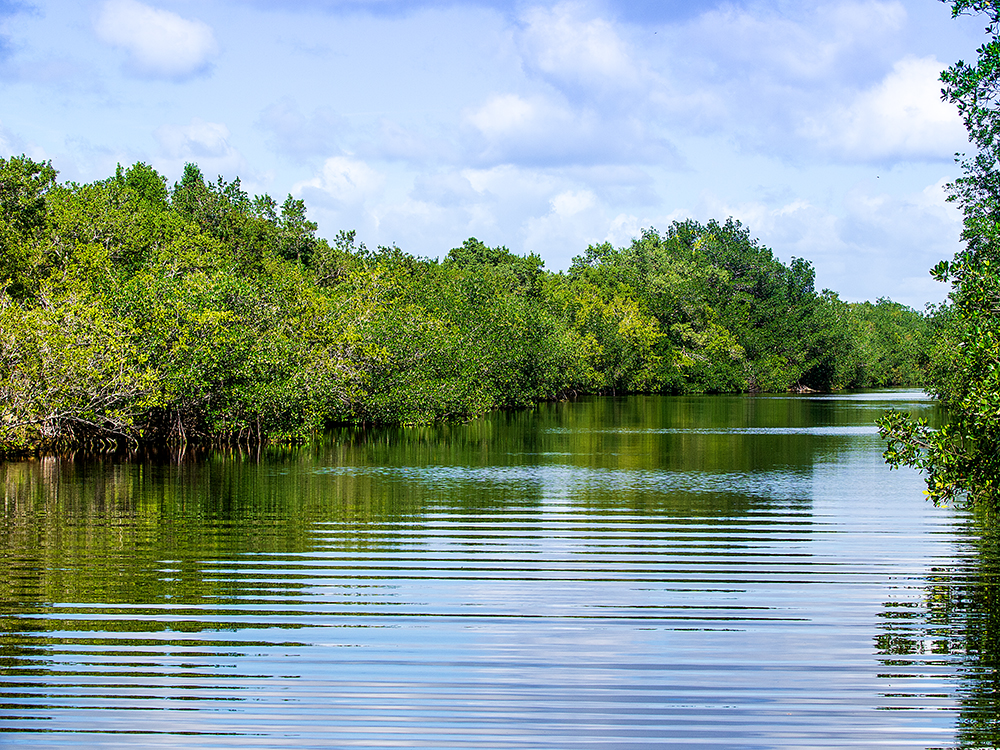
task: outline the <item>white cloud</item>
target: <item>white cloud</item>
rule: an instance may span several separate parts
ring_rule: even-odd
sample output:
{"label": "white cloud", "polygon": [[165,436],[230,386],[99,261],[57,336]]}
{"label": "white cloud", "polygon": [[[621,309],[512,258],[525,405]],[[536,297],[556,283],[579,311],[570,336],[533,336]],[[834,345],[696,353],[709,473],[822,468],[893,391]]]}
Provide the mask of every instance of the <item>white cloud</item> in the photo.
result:
{"label": "white cloud", "polygon": [[360,204],[378,197],[385,182],[385,177],[362,161],[344,157],[333,157],[327,159],[320,174],[312,179],[296,183],[292,190],[292,194],[308,196],[324,204],[345,205]]}
{"label": "white cloud", "polygon": [[523,16],[525,27],[520,40],[525,59],[540,72],[563,83],[588,87],[619,87],[633,83],[637,77],[637,70],[627,46],[612,23],[602,18],[583,18],[585,7],[577,3],[563,2],[551,8],[534,7],[528,10]]}
{"label": "white cloud", "polygon": [[594,193],[589,190],[567,190],[555,196],[551,201],[552,210],[555,215],[565,218],[571,217],[589,209],[597,207],[597,199]]}
{"label": "white cloud", "polygon": [[704,195],[696,214],[707,218],[732,216],[741,220],[755,236],[787,262],[793,256],[805,258],[813,262],[817,272],[817,286],[831,288],[850,301],[886,297],[920,309],[926,300],[943,300],[949,288],[930,278],[929,269],[940,260],[951,258],[960,247],[961,215],[955,206],[945,201],[944,185],[948,179],[943,179],[916,192],[893,195],[873,189],[874,185],[862,184],[849,191],[838,211],[834,212],[802,199],[793,199],[777,207],[753,201],[730,204],[711,195]]}
{"label": "white cloud", "polygon": [[551,209],[551,197],[571,187],[563,177],[550,170],[523,168],[511,165],[502,165],[486,169],[468,169],[461,171],[462,175],[476,192],[485,196],[489,196],[503,209],[510,212],[508,216],[522,218],[528,215],[543,213]]}
{"label": "white cloud", "polygon": [[472,235],[492,244],[504,244],[499,234],[492,206],[487,202],[456,205],[444,205],[432,202],[409,199],[381,207],[377,210],[378,244],[394,243],[413,253],[430,257],[439,257]]}
{"label": "white cloud", "polygon": [[466,113],[465,123],[473,129],[474,137],[471,147],[477,160],[489,164],[514,163],[524,166],[657,162],[666,166],[677,166],[681,161],[674,147],[649,123],[640,117],[588,107],[572,108],[566,103],[539,95],[524,97],[514,94],[495,94],[479,107]]}
{"label": "white cloud", "polygon": [[131,70],[140,76],[153,78],[182,79],[206,71],[211,61],[218,54],[218,47],[212,29],[202,21],[185,19],[171,12],[155,8],[133,0],[108,0],[102,5],[95,22],[95,31],[104,42],[123,49],[129,54]]}
{"label": "white cloud", "polygon": [[[481,136],[473,149],[480,163],[508,163],[530,166],[585,164],[685,164],[669,141],[684,135],[724,135],[743,150],[793,160],[816,158],[854,161],[941,158],[941,149],[933,150],[954,119],[935,96],[927,99],[929,61],[907,60],[892,67],[910,20],[901,0],[827,0],[809,7],[776,3],[721,4],[684,22],[644,28],[625,24],[595,12],[601,7],[576,1],[530,7],[520,15],[521,27],[513,36],[527,80],[537,84],[494,94],[464,118]],[[953,152],[950,136],[943,154]]]}
{"label": "white cloud", "polygon": [[206,157],[217,158],[232,154],[233,150],[228,141],[231,132],[224,124],[204,121],[195,117],[189,125],[164,125],[157,129],[155,135],[165,153],[173,157]]}
{"label": "white cloud", "polygon": [[920,58],[908,57],[897,62],[890,73],[878,84],[858,94],[850,105],[835,109],[820,120],[809,118],[803,128],[803,133],[819,142],[823,146],[851,157],[862,159],[902,158],[933,158],[950,159],[954,152],[966,145],[966,132],[954,106],[941,101],[939,75],[944,66],[933,57]]}
{"label": "white cloud", "polygon": [[614,223],[608,216],[607,207],[597,202],[593,194],[588,191],[567,191],[556,196],[550,201],[551,209],[547,214],[527,217],[520,228],[524,253],[536,252],[545,259],[547,266],[554,269],[567,268],[573,257],[581,254],[588,245],[602,242]]}
{"label": "white cloud", "polygon": [[705,70],[709,75],[795,84],[857,75],[859,67],[870,68],[888,39],[904,25],[907,14],[901,2],[871,0],[867,2],[830,2],[783,8],[781,13],[765,4],[755,5],[746,10],[729,5],[702,15],[689,26],[677,29],[676,34],[687,38],[687,43],[675,37],[682,48],[700,50],[700,56],[709,64]]}
{"label": "white cloud", "polygon": [[540,96],[525,98],[515,94],[492,95],[482,106],[466,114],[466,122],[474,127],[480,137],[477,144],[480,160],[490,163],[519,162],[550,162],[573,157],[577,140],[592,140],[591,132],[597,124],[594,113],[574,113],[567,108]]}
{"label": "white cloud", "polygon": [[22,140],[9,130],[0,121],[0,158],[5,158],[10,155],[23,151]]}
{"label": "white cloud", "polygon": [[589,140],[587,131],[593,129],[596,124],[594,115],[580,114],[576,116],[567,108],[540,96],[527,98],[514,94],[495,94],[479,107],[466,114],[465,121],[474,128],[477,136],[473,147],[480,161],[488,163],[537,163],[573,159],[576,143],[579,139]]}
{"label": "white cloud", "polygon": [[538,129],[540,123],[544,124],[546,120],[559,119],[564,121],[568,119],[567,113],[559,111],[538,98],[531,101],[514,94],[493,95],[484,105],[469,114],[466,119],[488,138],[504,137],[528,130]]}
{"label": "white cloud", "polygon": [[320,107],[307,116],[302,113],[294,101],[287,96],[262,110],[256,125],[271,135],[268,143],[274,150],[300,159],[337,150],[336,145],[344,128],[343,119],[330,107]]}
{"label": "white cloud", "polygon": [[[862,161],[872,159],[940,158],[940,151],[930,155],[931,133],[917,132],[913,122],[901,123],[891,110],[920,108],[921,121],[938,117],[937,94],[922,100],[930,82],[926,63],[898,65],[906,53],[905,40],[917,20],[909,17],[906,6],[897,0],[830,0],[817,4],[725,4],[686,23],[662,29],[663,44],[643,47],[649,60],[643,62],[663,80],[662,86],[651,84],[649,98],[658,105],[662,119],[677,131],[706,136],[722,135],[740,146],[741,151],[767,154],[792,161],[823,159]],[[896,135],[862,143],[871,127],[890,133],[897,124]]]}
{"label": "white cloud", "polygon": [[[273,167],[275,175],[265,188],[279,197],[293,190],[305,199],[325,236],[354,227],[369,246],[394,243],[421,255],[437,255],[471,234],[521,253],[537,249],[552,268],[562,268],[590,242],[626,243],[644,227],[666,228],[672,218],[742,216],[784,259],[793,254],[815,259],[825,284],[856,298],[867,291],[892,295],[903,277],[926,282],[925,249],[940,257],[954,226],[915,196],[947,171],[930,152],[936,139],[951,153],[936,116],[934,82],[927,60],[949,61],[973,52],[983,32],[948,36],[947,6],[925,0],[732,0],[674,4],[637,3],[656,17],[640,20],[618,0],[435,3],[393,13],[328,13],[276,3],[193,3],[176,0],[92,0],[17,23],[19,48],[0,74],[63,58],[77,69],[75,77],[11,90],[4,124],[26,141],[29,134],[84,180],[104,177],[117,159],[143,159],[176,180],[185,161],[198,162],[206,176],[247,177]],[[215,61],[213,82],[180,87],[94,74],[121,61],[152,76],[182,77]],[[884,257],[906,257],[909,270],[893,267],[884,281],[875,277]],[[78,38],[94,21],[105,41]],[[846,193],[862,179],[872,184],[845,203]],[[708,190],[720,196],[715,205],[698,199]],[[207,52],[226,45],[225,63]],[[186,33],[193,53],[177,53]]]}
{"label": "white cloud", "polygon": [[469,236],[475,236],[491,245],[505,245],[519,253],[540,252],[549,268],[567,268],[572,257],[581,253],[589,244],[602,241],[613,231],[627,244],[633,235],[614,220],[606,200],[602,198],[595,180],[593,189],[576,176],[559,169],[528,169],[503,165],[490,168],[440,172],[417,179],[409,196],[402,200],[382,195],[374,206],[338,206],[337,220],[350,226],[372,226],[372,233],[364,237],[369,244],[396,242],[406,250],[436,257]]}
{"label": "white cloud", "polygon": [[248,177],[248,165],[242,154],[230,142],[230,131],[224,124],[204,121],[196,117],[187,125],[162,125],[153,133],[160,146],[161,158],[154,160],[154,166],[168,174],[179,173],[185,162],[197,163],[208,180],[220,174],[230,179],[240,176],[244,179]]}
{"label": "white cloud", "polygon": [[612,221],[604,240],[616,247],[621,247],[629,245],[632,239],[639,236],[642,228],[640,224],[640,219],[636,216],[631,214],[621,213]]}

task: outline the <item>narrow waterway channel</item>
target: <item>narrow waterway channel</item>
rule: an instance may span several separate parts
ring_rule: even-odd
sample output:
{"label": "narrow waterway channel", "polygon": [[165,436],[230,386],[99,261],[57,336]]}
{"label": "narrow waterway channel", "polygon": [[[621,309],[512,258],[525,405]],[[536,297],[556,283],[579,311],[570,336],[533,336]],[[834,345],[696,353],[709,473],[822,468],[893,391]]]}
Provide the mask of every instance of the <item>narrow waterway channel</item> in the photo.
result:
{"label": "narrow waterway channel", "polygon": [[919,391],[801,396],[626,397],[553,404],[461,425],[338,433],[308,448],[135,459],[66,457],[0,464],[3,498],[0,534],[0,747],[503,747],[952,748],[993,747],[997,733],[997,547],[982,519],[926,503],[917,472],[888,472],[873,419],[891,405],[934,417],[934,407]]}

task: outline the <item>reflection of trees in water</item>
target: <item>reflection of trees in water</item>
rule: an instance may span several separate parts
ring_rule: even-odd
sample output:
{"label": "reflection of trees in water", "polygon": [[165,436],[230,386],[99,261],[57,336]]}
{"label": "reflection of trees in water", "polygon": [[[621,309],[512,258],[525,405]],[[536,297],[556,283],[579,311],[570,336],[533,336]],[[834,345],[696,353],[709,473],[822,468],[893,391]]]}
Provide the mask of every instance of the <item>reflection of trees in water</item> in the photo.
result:
{"label": "reflection of trees in water", "polygon": [[491,514],[515,507],[520,513],[538,510],[544,493],[563,487],[577,501],[596,509],[625,505],[640,513],[707,519],[736,516],[769,501],[769,493],[684,485],[685,474],[723,483],[732,477],[759,477],[778,471],[800,478],[811,471],[817,442],[794,435],[739,435],[691,432],[688,428],[823,424],[831,420],[824,403],[798,399],[632,397],[628,399],[593,399],[573,404],[544,404],[533,410],[496,413],[468,424],[447,424],[408,429],[340,430],[305,448],[268,447],[262,452],[220,451],[162,455],[48,457],[38,461],[0,464],[0,550],[7,564],[0,566],[0,607],[15,613],[40,602],[218,602],[255,594],[254,573],[219,575],[209,562],[262,554],[329,553],[400,548],[414,543],[413,524],[422,524],[428,510]]}
{"label": "reflection of trees in water", "polygon": [[[50,458],[0,465],[0,613],[19,613],[45,602],[149,603],[163,602],[195,604],[233,600],[256,593],[254,554],[298,554],[311,550],[317,542],[317,522],[321,522],[324,550],[361,550],[401,544],[400,523],[421,513],[420,503],[393,486],[363,475],[324,476],[295,465],[304,459],[293,454],[258,463],[254,456],[216,455],[167,463],[87,458]],[[216,569],[218,560],[246,561],[247,571],[232,570],[223,575]]]}
{"label": "reflection of trees in water", "polygon": [[[735,397],[634,397],[626,399],[593,399],[571,404],[544,404],[533,410],[497,413],[471,423],[368,430],[344,428],[305,448],[219,451],[161,455],[48,457],[38,461],[0,464],[0,550],[7,564],[0,566],[0,606],[19,612],[34,603],[60,601],[144,602],[169,600],[192,603],[240,597],[253,588],[252,575],[221,577],[206,569],[205,562],[256,554],[307,553],[319,544],[324,552],[396,548],[413,543],[412,528],[430,509],[474,513],[538,509],[544,493],[564,484],[574,500],[596,509],[624,505],[642,513],[707,519],[736,516],[771,502],[768,488],[724,491],[715,485],[732,477],[809,476],[820,441],[793,435],[740,435],[692,432],[688,428],[826,424],[835,421],[837,411],[824,401]],[[685,486],[683,474],[690,474],[709,486]],[[626,474],[640,484],[621,484]]]}
{"label": "reflection of trees in water", "polygon": [[963,745],[969,747],[1000,747],[1000,654],[1000,596],[998,592],[1000,569],[1000,520],[995,513],[980,513],[970,543],[969,565],[963,577],[956,579],[938,606],[955,631],[953,638],[962,644],[966,658],[961,673],[959,735]]}
{"label": "reflection of trees in water", "polygon": [[965,539],[951,566],[933,568],[924,585],[924,594],[921,602],[887,602],[881,615],[883,619],[876,641],[877,651],[887,669],[886,677],[914,676],[943,667],[953,674],[957,684],[952,692],[959,712],[956,729],[957,746],[965,748],[1000,748],[1000,576],[1000,517],[996,512],[979,511],[960,525],[959,532]]}

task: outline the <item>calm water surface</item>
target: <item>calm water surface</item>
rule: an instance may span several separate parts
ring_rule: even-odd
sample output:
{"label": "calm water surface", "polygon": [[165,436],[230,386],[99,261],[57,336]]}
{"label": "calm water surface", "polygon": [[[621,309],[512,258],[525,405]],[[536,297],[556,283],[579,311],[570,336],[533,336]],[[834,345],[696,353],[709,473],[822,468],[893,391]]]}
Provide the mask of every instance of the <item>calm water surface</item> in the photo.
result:
{"label": "calm water surface", "polygon": [[0,465],[0,747],[421,747],[588,748],[699,747],[762,748],[994,748],[998,734],[998,549],[990,520],[928,505],[918,473],[887,471],[873,419],[891,405],[934,417],[933,407],[918,391],[802,397],[634,397],[555,404],[453,427],[337,433],[318,448],[139,460],[60,458]]}

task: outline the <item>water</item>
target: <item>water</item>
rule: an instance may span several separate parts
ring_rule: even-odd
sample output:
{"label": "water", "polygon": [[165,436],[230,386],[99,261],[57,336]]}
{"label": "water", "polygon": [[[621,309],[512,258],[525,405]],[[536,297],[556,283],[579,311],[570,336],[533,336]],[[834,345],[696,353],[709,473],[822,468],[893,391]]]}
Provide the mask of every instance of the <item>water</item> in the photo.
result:
{"label": "water", "polygon": [[919,474],[887,471],[873,419],[891,405],[934,417],[933,405],[916,392],[830,396],[609,398],[550,405],[462,425],[333,434],[325,444],[305,449],[133,459],[57,458],[0,465],[3,493],[0,563],[0,747],[365,747],[646,748],[994,747],[1000,627],[995,588],[999,549],[986,519],[927,504]]}

